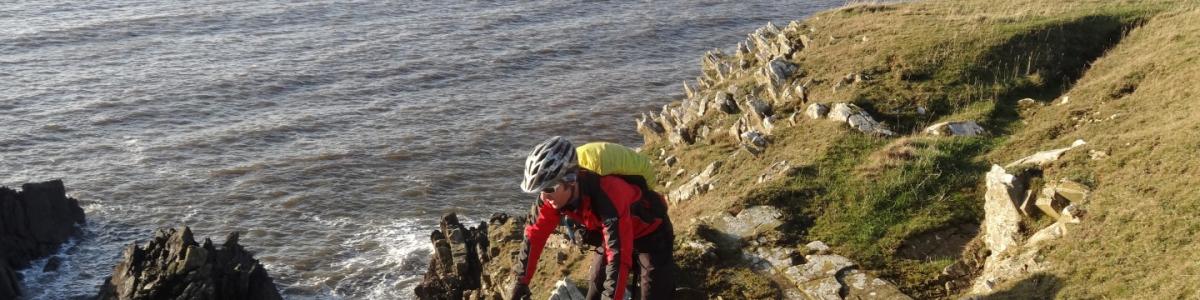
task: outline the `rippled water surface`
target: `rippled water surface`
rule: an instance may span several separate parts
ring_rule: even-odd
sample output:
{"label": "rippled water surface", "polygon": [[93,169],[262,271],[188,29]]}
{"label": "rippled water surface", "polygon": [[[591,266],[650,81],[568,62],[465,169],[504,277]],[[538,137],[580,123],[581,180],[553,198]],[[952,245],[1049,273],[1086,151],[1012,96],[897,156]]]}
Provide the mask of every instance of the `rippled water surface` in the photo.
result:
{"label": "rippled water surface", "polygon": [[577,141],[605,140],[634,145],[640,141],[633,129],[633,116],[681,96],[681,81],[696,77],[702,51],[735,46],[747,33],[771,20],[779,25],[842,1],[493,2],[269,1],[27,1],[0,5],[0,184],[15,186],[25,182],[64,178],[70,194],[82,201],[88,217],[83,237],[63,248],[60,272],[25,271],[26,292],[33,298],[55,299],[94,295],[127,244],[149,238],[156,227],[185,224],[220,243],[229,231],[244,232],[242,242],[260,257],[287,298],[409,298],[429,256],[427,236],[442,212],[458,212],[468,220],[481,220],[494,211],[519,212],[531,200],[517,189],[524,153],[547,135],[565,135]]}

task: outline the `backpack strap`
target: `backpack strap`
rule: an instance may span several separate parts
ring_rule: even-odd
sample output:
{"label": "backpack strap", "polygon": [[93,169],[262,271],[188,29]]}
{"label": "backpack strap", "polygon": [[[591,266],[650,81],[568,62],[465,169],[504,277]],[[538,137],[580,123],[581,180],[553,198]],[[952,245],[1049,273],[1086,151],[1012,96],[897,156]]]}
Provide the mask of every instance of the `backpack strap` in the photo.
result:
{"label": "backpack strap", "polygon": [[633,213],[637,214],[641,213],[646,215],[641,217],[645,220],[652,220],[652,218],[662,218],[665,222],[668,218],[666,200],[658,193],[650,189],[644,177],[636,175],[616,175],[631,184],[639,188],[642,196],[639,203],[642,208],[640,212],[637,208]]}
{"label": "backpack strap", "polygon": [[[614,174],[608,176],[617,176],[628,183],[635,186],[641,190],[641,197],[631,210],[631,214],[649,222],[655,219],[662,219],[665,223],[669,223],[666,203],[660,194],[650,189],[642,176],[634,175],[620,175]],[[598,201],[604,201],[608,203],[613,203],[607,195],[602,189],[600,185],[600,176],[589,171],[581,170],[579,178],[580,186],[580,191],[591,198],[593,202]]]}

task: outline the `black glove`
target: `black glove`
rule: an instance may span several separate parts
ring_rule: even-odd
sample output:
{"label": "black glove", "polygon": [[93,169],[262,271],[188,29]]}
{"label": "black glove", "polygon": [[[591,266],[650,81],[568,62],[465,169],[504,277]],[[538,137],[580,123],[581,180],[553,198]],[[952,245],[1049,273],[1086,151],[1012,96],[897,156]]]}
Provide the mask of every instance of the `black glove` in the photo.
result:
{"label": "black glove", "polygon": [[603,235],[598,231],[592,231],[585,228],[579,227],[574,229],[574,238],[571,242],[577,246],[581,246],[586,245],[594,247],[602,247],[603,239]]}
{"label": "black glove", "polygon": [[505,299],[515,300],[522,299],[527,300],[531,298],[531,294],[528,285],[519,283],[519,281],[515,281],[510,288],[508,293],[509,297]]}

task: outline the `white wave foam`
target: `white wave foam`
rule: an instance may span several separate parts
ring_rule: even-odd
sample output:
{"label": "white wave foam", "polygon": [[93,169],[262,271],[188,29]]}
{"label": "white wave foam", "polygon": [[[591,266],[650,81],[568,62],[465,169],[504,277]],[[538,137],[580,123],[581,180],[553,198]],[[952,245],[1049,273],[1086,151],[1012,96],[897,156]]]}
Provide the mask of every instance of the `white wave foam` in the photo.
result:
{"label": "white wave foam", "polygon": [[25,291],[27,299],[39,299],[48,298],[54,294],[47,293],[50,291],[60,290],[63,285],[71,282],[63,279],[72,276],[61,274],[61,272],[44,270],[49,263],[53,260],[60,264],[57,269],[62,270],[71,269],[71,261],[67,259],[67,250],[76,246],[78,242],[76,239],[70,239],[60,247],[57,252],[44,258],[33,261],[28,268],[19,271],[22,277],[22,286],[26,287],[37,286],[42,286],[53,287],[48,289],[27,290]]}
{"label": "white wave foam", "polygon": [[332,268],[345,277],[333,284],[331,288],[334,297],[361,297],[365,299],[393,299],[414,297],[412,290],[426,268],[428,256],[431,250],[427,237],[429,228],[425,228],[413,220],[396,220],[382,224],[371,222],[365,226],[365,230],[358,232],[341,244],[344,250],[336,255],[348,257],[333,264]]}
{"label": "white wave foam", "polygon": [[[114,238],[113,229],[101,224],[89,222],[82,226],[80,236],[69,240],[60,247],[57,252],[44,258],[33,261],[30,267],[19,271],[23,277],[22,286],[25,299],[87,299],[95,296],[99,285],[111,274],[111,269],[125,244],[125,240],[103,242]],[[44,270],[52,260],[59,264],[55,270]]]}

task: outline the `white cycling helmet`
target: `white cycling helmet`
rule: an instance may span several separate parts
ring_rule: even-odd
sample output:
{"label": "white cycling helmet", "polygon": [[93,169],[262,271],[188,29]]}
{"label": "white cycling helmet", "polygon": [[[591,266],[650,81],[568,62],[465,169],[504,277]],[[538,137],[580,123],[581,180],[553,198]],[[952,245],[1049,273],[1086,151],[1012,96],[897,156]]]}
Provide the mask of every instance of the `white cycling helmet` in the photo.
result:
{"label": "white cycling helmet", "polygon": [[547,187],[553,186],[559,180],[576,169],[577,163],[576,152],[571,142],[560,136],[554,136],[538,144],[526,158],[523,181],[520,187],[527,193],[535,193]]}

